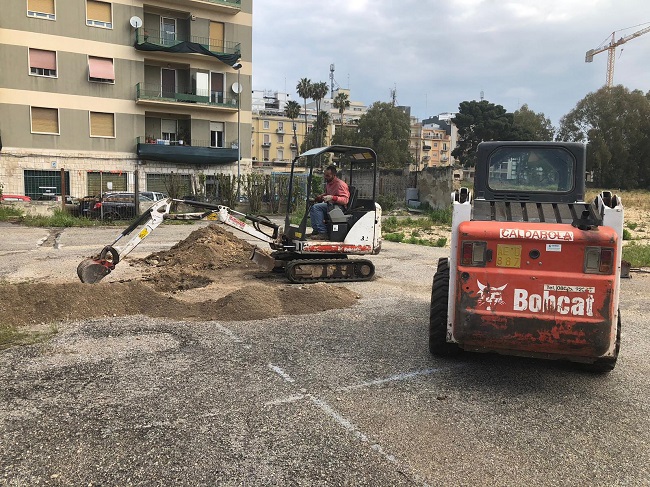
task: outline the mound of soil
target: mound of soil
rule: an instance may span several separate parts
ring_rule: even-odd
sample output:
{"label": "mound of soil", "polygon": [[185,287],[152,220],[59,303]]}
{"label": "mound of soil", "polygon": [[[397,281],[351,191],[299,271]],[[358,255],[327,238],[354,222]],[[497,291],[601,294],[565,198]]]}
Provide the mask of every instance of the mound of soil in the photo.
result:
{"label": "mound of soil", "polygon": [[250,259],[253,246],[214,224],[195,230],[187,238],[168,250],[154,253],[139,261],[130,261],[142,269],[143,279],[121,282],[101,282],[92,285],[79,283],[50,283],[46,282],[7,284],[0,286],[0,325],[36,325],[104,316],[121,316],[139,314],[183,320],[187,319],[232,321],[269,318],[290,314],[302,314],[351,306],[359,296],[343,287],[325,284],[297,285],[288,283],[283,274],[275,274],[260,270]]}

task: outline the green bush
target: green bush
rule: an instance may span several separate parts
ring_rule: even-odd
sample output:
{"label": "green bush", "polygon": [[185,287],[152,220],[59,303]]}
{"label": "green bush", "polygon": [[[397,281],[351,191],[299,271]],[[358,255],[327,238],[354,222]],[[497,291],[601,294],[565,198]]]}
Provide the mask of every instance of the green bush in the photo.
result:
{"label": "green bush", "polygon": [[19,209],[11,205],[6,205],[2,204],[0,207],[0,221],[14,220],[17,218],[23,217],[23,212]]}
{"label": "green bush", "polygon": [[390,211],[395,209],[397,202],[397,198],[393,195],[379,195],[377,198],[377,202],[381,207],[383,211]]}
{"label": "green bush", "polygon": [[452,221],[452,207],[448,207],[444,209],[434,209],[427,213],[428,218],[434,223],[447,225],[451,225]]}
{"label": "green bush", "polygon": [[632,236],[630,232],[626,229],[623,229],[623,240],[632,240]]}
{"label": "green bush", "polygon": [[382,230],[386,233],[392,233],[396,231],[399,227],[398,219],[394,216],[393,216],[386,218],[382,223]]}
{"label": "green bush", "polygon": [[388,241],[395,242],[401,242],[403,241],[405,236],[404,233],[389,233],[384,235],[384,239]]}
{"label": "green bush", "polygon": [[447,242],[447,238],[443,237],[439,237],[435,243],[436,248],[437,247],[443,247],[445,246]]}
{"label": "green bush", "polygon": [[635,230],[637,228],[638,224],[633,222],[629,222],[625,225],[631,230]]}
{"label": "green bush", "polygon": [[631,243],[623,247],[622,258],[630,263],[632,267],[650,267],[650,245],[642,245],[632,242]]}

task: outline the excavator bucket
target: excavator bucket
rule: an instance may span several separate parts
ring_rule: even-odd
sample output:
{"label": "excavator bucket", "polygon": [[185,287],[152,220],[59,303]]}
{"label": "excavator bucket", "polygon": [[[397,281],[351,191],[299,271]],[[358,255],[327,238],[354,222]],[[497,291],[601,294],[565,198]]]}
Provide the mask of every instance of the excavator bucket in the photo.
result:
{"label": "excavator bucket", "polygon": [[85,259],[77,266],[77,273],[82,283],[88,283],[93,284],[98,282],[111,272],[114,267],[111,263],[105,260]]}
{"label": "excavator bucket", "polygon": [[274,269],[276,265],[276,259],[270,256],[256,247],[254,247],[250,259],[265,270],[270,271]]}

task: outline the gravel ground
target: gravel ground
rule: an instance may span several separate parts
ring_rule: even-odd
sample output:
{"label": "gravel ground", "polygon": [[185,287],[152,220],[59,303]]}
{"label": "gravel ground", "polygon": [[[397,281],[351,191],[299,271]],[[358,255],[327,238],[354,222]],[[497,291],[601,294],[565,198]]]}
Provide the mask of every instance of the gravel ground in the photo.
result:
{"label": "gravel ground", "polygon": [[[622,353],[615,371],[607,375],[591,375],[566,364],[469,353],[450,361],[430,357],[426,344],[429,296],[436,261],[448,250],[388,243],[374,260],[378,276],[373,282],[345,284],[352,292],[362,296],[354,307],[315,314],[236,322],[186,322],[137,316],[84,320],[60,324],[57,335],[46,343],[0,351],[0,445],[0,485],[429,485],[650,486],[650,365],[647,275],[637,274],[622,283]],[[41,275],[60,276],[95,244],[104,246],[106,235],[85,235],[81,229],[58,237],[65,245],[38,253],[33,243],[50,235],[45,229],[18,229],[23,247],[9,250],[0,242],[0,275],[7,279],[27,273],[20,264],[43,258],[33,269]],[[156,240],[149,240],[141,255],[171,246],[187,228],[165,226]],[[53,263],[58,269],[45,271],[43,262]],[[7,227],[1,229],[11,242]]]}

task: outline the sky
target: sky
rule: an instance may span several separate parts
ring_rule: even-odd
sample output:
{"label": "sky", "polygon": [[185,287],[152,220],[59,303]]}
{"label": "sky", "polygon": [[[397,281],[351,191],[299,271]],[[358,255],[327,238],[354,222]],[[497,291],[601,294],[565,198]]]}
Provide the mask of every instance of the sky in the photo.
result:
{"label": "sky", "polygon": [[[253,89],[286,92],[302,104],[295,88],[301,78],[330,83],[330,65],[334,64],[335,86],[351,90],[350,99],[369,105],[377,101],[388,102],[395,89],[397,104],[411,106],[411,115],[421,119],[444,112],[456,112],[461,101],[484,99],[513,112],[526,103],[532,111],[545,114],[555,125],[589,93],[605,85],[608,51],[597,54],[591,63],[585,63],[585,51],[607,45],[614,31],[616,40],[650,26],[650,2],[645,0],[340,0],[253,0]],[[650,32],[625,43],[616,50],[614,84],[650,92]]]}

